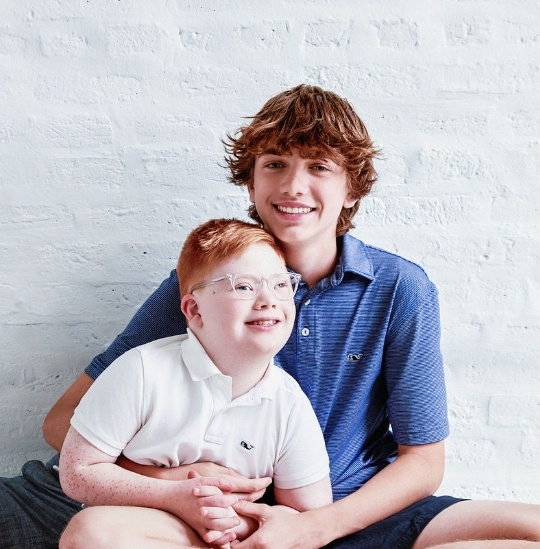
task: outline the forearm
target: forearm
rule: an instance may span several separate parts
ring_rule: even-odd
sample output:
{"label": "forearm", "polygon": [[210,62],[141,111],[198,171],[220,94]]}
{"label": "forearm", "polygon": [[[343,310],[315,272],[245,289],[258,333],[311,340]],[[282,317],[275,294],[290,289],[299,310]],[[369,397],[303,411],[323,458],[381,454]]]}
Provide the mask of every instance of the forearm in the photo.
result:
{"label": "forearm", "polygon": [[150,465],[143,465],[135,462],[127,458],[123,455],[120,455],[116,461],[116,465],[129,471],[151,478],[165,480],[186,480],[188,477],[188,472],[191,470],[196,470],[196,464],[188,466],[187,465],[183,465],[175,467],[162,467]]}
{"label": "forearm", "polygon": [[160,480],[149,477],[142,476],[122,468],[113,463],[98,463],[90,465],[69,466],[61,462],[60,471],[60,478],[62,486],[67,495],[78,501],[90,505],[100,505],[141,506],[165,510],[169,510],[167,503],[173,495],[178,496],[178,483],[173,481]]}
{"label": "forearm", "polygon": [[363,529],[403,509],[417,501],[434,493],[440,485],[444,468],[444,447],[442,442],[431,445],[422,446],[419,453],[405,451],[391,464],[377,474],[356,492],[328,506],[301,513],[312,533],[312,538],[323,546],[334,540]]}

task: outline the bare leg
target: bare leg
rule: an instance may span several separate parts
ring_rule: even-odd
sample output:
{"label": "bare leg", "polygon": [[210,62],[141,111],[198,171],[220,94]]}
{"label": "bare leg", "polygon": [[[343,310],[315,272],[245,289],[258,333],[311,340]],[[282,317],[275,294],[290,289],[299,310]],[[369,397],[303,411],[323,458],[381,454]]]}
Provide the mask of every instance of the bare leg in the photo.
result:
{"label": "bare leg", "polygon": [[67,526],[59,542],[59,549],[92,549],[98,547],[102,549],[156,549],[204,547],[209,547],[194,531],[179,519],[168,513],[156,509],[136,507],[117,507],[99,506],[86,508],[75,516]]}
{"label": "bare leg", "polygon": [[493,501],[464,501],[455,504],[443,511],[431,520],[415,542],[413,549],[540,549],[540,506],[531,504]]}
{"label": "bare leg", "polygon": [[504,540],[485,540],[481,541],[477,540],[478,541],[467,541],[438,545],[430,547],[429,549],[535,549],[540,546],[537,542]]}

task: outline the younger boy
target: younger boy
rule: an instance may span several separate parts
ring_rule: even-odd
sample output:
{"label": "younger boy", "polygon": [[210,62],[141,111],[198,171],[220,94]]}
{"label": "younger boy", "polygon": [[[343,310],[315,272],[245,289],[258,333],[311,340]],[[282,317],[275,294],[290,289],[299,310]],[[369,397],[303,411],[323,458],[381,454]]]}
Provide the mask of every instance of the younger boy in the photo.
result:
{"label": "younger boy", "polygon": [[189,482],[146,478],[114,464],[120,453],[136,463],[169,467],[209,460],[252,478],[273,478],[276,503],[301,511],[332,503],[329,476],[329,464],[320,427],[309,402],[294,379],[273,364],[273,357],[289,338],[295,319],[294,295],[300,276],[287,270],[283,254],[270,234],[259,227],[236,220],[212,220],[195,229],[186,241],[177,265],[182,311],[188,322],[188,334],[154,341],[125,353],[97,380],[76,409],[60,458],[60,481],[67,495],[91,506],[127,506],[131,507],[92,507],[76,515],[76,535],[69,526],[61,540],[60,547],[130,547],[208,547],[207,543],[225,545],[237,536],[240,540],[256,529],[238,518],[231,507],[238,499],[214,486],[194,487]]}

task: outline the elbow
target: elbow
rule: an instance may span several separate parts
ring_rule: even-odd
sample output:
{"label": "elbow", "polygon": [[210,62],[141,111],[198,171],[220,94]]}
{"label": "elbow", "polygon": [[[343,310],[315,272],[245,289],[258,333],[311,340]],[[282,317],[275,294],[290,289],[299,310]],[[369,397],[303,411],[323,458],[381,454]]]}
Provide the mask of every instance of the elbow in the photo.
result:
{"label": "elbow", "polygon": [[424,484],[425,492],[425,497],[432,495],[440,488],[444,477],[445,469],[444,445],[439,445],[439,450],[443,449],[430,460],[423,460],[422,469],[424,472],[425,483]]}
{"label": "elbow", "polygon": [[45,441],[51,446],[56,449],[54,442],[53,429],[53,423],[51,419],[49,413],[45,418],[42,427],[42,434]]}
{"label": "elbow", "polygon": [[83,500],[82,493],[76,488],[81,486],[81,483],[76,481],[74,473],[65,470],[60,463],[59,474],[59,479],[61,487],[64,493],[70,498],[74,500],[79,502]]}

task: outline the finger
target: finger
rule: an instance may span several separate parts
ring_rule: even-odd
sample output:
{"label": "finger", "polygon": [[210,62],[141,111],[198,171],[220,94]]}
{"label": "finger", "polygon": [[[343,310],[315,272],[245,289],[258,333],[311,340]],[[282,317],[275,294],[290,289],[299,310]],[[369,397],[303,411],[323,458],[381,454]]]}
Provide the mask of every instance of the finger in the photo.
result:
{"label": "finger", "polygon": [[247,493],[251,493],[266,489],[270,484],[272,480],[270,477],[264,477],[256,479],[249,479],[238,477],[239,478],[229,479],[229,483],[233,485],[232,491],[237,492]]}
{"label": "finger", "polygon": [[235,494],[238,498],[240,500],[245,500],[250,502],[254,502],[258,500],[263,497],[266,491],[266,489],[262,489],[254,492],[248,493],[244,493],[240,492]]}
{"label": "finger", "polygon": [[191,470],[189,471],[188,472],[188,479],[191,479],[196,478],[201,476],[195,470]]}
{"label": "finger", "polygon": [[210,530],[202,536],[203,540],[207,543],[216,545],[218,546],[225,545],[236,539],[236,534],[230,530],[228,531]]}
{"label": "finger", "polygon": [[213,496],[222,495],[222,491],[218,488],[214,486],[204,485],[194,487],[192,492],[194,496],[201,497],[206,497]]}
{"label": "finger", "polygon": [[231,508],[234,504],[238,502],[238,498],[232,494],[227,495],[218,495],[206,497],[200,497],[199,504],[201,508],[211,507],[224,508]]}
{"label": "finger", "polygon": [[254,518],[260,522],[267,520],[271,509],[268,505],[264,504],[259,504],[250,502],[246,500],[241,500],[232,506],[235,511],[240,515]]}
{"label": "finger", "polygon": [[204,518],[209,519],[220,519],[233,517],[237,516],[231,506],[224,507],[216,506],[205,506],[200,509],[201,514]]}

